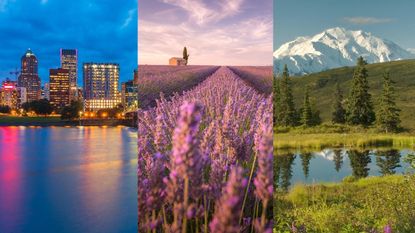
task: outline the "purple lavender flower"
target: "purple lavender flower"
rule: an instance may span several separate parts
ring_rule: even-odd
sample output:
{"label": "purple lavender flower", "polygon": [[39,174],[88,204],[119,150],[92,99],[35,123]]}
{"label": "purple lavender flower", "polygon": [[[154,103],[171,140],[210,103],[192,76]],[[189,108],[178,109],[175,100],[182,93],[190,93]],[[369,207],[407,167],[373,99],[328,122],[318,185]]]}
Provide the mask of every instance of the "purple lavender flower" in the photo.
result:
{"label": "purple lavender flower", "polygon": [[387,224],[384,228],[384,233],[392,233],[392,228],[390,224]]}
{"label": "purple lavender flower", "polygon": [[233,233],[240,232],[239,215],[241,211],[243,199],[243,195],[245,187],[247,183],[246,178],[243,178],[243,169],[239,167],[234,167],[231,171],[230,176],[222,196],[215,207],[215,211],[213,219],[209,226],[212,233]]}

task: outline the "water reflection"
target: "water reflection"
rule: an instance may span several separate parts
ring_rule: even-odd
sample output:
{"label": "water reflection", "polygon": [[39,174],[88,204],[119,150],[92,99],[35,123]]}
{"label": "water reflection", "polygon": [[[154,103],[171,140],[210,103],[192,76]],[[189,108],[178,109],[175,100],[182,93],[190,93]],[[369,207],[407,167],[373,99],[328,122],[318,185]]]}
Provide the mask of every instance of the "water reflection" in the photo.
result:
{"label": "water reflection", "polygon": [[1,212],[6,214],[0,214],[0,232],[128,232],[137,232],[136,222],[137,218],[136,169],[137,139],[136,131],[122,127],[68,127],[29,128],[21,127],[0,127],[0,204]]}
{"label": "water reflection", "polygon": [[313,152],[300,151],[296,152],[277,152],[274,157],[274,176],[275,186],[287,190],[292,184],[299,183],[330,182],[338,182],[347,176],[352,176],[357,178],[361,178],[369,176],[373,176],[386,175],[405,172],[409,165],[402,162],[402,156],[414,152],[406,149],[400,150],[391,148],[389,149],[373,149],[369,150],[353,149],[340,149],[325,149],[321,151]]}

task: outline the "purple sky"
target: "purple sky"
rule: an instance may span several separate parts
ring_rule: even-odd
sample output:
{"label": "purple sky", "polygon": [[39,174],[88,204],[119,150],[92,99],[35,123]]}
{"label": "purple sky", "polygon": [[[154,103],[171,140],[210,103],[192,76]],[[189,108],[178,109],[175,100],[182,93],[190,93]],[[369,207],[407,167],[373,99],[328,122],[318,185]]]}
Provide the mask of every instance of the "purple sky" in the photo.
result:
{"label": "purple sky", "polygon": [[180,0],[139,0],[138,33],[138,64],[168,64],[168,58],[176,56],[181,58],[183,47],[187,46],[190,56],[189,65],[272,65],[272,43],[273,37],[272,32],[273,4],[271,0]]}

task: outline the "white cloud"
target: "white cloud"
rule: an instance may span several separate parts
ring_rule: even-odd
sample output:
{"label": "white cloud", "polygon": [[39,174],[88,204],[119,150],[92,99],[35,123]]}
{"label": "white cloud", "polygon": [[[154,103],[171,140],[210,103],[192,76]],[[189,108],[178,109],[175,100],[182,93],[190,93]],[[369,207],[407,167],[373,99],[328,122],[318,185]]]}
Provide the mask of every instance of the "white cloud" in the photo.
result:
{"label": "white cloud", "polygon": [[236,23],[220,27],[210,27],[207,29],[204,27],[196,27],[188,23],[184,23],[177,25],[166,25],[140,19],[138,28],[139,64],[167,64],[169,58],[173,56],[180,56],[182,48],[186,45],[191,56],[190,63],[195,64],[218,65],[272,65],[272,19],[268,18],[250,18]]}
{"label": "white cloud", "polygon": [[374,24],[387,23],[393,21],[392,19],[388,18],[383,18],[365,17],[345,17],[344,20],[345,21],[352,24],[363,25]]}
{"label": "white cloud", "polygon": [[407,50],[413,54],[415,54],[415,48],[408,48]]}
{"label": "white cloud", "polygon": [[232,16],[239,12],[242,4],[244,0],[219,0],[216,6],[211,5],[210,7],[205,4],[203,0],[163,0],[163,2],[180,8],[186,11],[189,16],[190,21],[195,23],[201,25],[212,22],[217,22],[230,16]]}
{"label": "white cloud", "polygon": [[121,29],[126,28],[131,22],[135,17],[134,18],[136,10],[137,9],[132,9],[128,11],[128,15],[123,24],[121,27]]}

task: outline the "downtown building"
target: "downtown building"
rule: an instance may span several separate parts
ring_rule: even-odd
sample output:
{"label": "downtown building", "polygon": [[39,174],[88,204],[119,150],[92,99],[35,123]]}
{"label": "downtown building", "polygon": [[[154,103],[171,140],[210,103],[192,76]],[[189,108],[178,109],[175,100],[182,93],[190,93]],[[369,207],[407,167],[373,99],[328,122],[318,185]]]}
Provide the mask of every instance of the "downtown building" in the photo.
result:
{"label": "downtown building", "polygon": [[38,73],[38,61],[36,57],[32,51],[28,49],[21,59],[21,73],[18,79],[18,87],[22,87],[26,89],[27,98],[27,102],[38,100],[41,98],[41,86],[40,79]]}
{"label": "downtown building", "polygon": [[4,81],[3,81],[1,86],[0,87],[0,105],[4,106],[8,106],[12,109],[16,110],[21,108],[23,103],[27,102],[27,97],[26,88],[17,86],[17,82],[8,79]]}
{"label": "downtown building", "polygon": [[70,71],[66,69],[59,68],[57,69],[50,69],[49,72],[50,81],[49,84],[49,97],[50,103],[56,111],[57,110],[61,110],[64,106],[69,106],[70,102]]}
{"label": "downtown building", "polygon": [[60,49],[60,58],[61,68],[66,69],[69,71],[70,91],[70,97],[71,101],[73,100],[77,100],[78,98],[77,79],[78,81],[78,50],[76,49]]}
{"label": "downtown building", "polygon": [[103,109],[108,109],[116,107],[117,105],[121,103],[121,99],[119,91],[119,76],[120,68],[118,64],[112,63],[84,63],[83,67],[84,107],[85,111],[90,111],[94,112]]}

